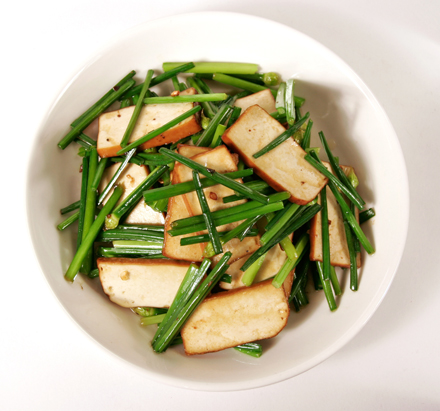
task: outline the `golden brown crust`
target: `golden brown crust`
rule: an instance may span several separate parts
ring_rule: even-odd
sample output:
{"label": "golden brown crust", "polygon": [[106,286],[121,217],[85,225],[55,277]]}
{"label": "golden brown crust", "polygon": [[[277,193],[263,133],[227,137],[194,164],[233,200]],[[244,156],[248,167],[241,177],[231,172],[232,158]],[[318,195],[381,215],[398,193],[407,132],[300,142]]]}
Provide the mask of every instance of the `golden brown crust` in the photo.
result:
{"label": "golden brown crust", "polygon": [[[192,135],[202,130],[202,128],[199,122],[199,116],[194,115],[149,141],[139,146],[138,149],[142,150],[176,142],[181,139]],[[116,145],[109,147],[102,147],[98,144],[97,150],[100,157],[104,158],[117,156],[117,152],[121,149],[121,145]],[[189,88],[181,93],[181,95],[194,95],[198,92],[193,88]],[[197,102],[192,105],[195,106]],[[100,118],[99,116],[98,125]]]}
{"label": "golden brown crust", "polygon": [[[293,139],[284,142],[265,156],[272,156],[271,167],[275,165],[278,156],[282,153],[290,155],[302,164],[298,169],[288,168],[282,170],[290,176],[294,183],[290,185],[278,177],[274,177],[268,174],[268,157],[254,159],[251,154],[262,148],[270,141],[285,130],[283,126],[269,115],[266,111],[256,104],[247,108],[235,123],[222,134],[222,139],[225,144],[238,154],[248,167],[253,168],[255,173],[263,179],[278,192],[285,191],[290,191],[290,201],[301,205],[305,205],[314,199],[323,186],[327,183],[328,179],[320,173],[304,160],[306,153]],[[312,183],[308,183],[303,187],[304,181],[298,181],[298,178],[312,177]],[[281,165],[289,165],[289,159],[283,157]]]}
{"label": "golden brown crust", "polygon": [[[206,298],[196,311],[190,318],[184,326],[181,331],[182,338],[186,355],[190,355],[203,354],[220,351],[247,342],[258,341],[275,337],[280,333],[287,323],[290,312],[289,305],[283,288],[277,289],[271,285],[273,279],[271,279],[255,284],[250,287],[243,287],[228,291],[218,293]],[[272,296],[272,298],[278,298],[280,306],[276,308],[272,307],[273,311],[282,309],[283,313],[279,312],[278,316],[283,316],[275,321],[280,322],[274,327],[272,321],[269,322],[271,329],[267,330],[268,324],[263,325],[260,323],[264,330],[258,329],[259,337],[251,341],[247,337],[239,336],[223,338],[222,345],[218,348],[213,347],[219,344],[218,340],[211,343],[212,348],[206,346],[197,348],[193,345],[195,340],[197,342],[204,336],[203,332],[207,332],[206,338],[212,338],[210,330],[196,331],[198,335],[194,336],[194,330],[198,330],[199,325],[202,326],[207,322],[202,318],[197,317],[197,310],[204,307],[211,305],[217,301],[225,299],[231,299],[222,306],[229,310],[236,294],[240,298],[253,298],[260,293],[264,293],[266,298],[268,292],[275,293],[276,297]],[[245,308],[234,305],[236,314],[236,318],[243,319],[248,308],[247,303]],[[217,314],[221,317],[223,312],[210,308],[209,317],[212,321],[222,321],[222,318],[213,319]],[[256,314],[258,317],[258,321],[267,321],[266,315],[274,315],[274,313],[258,314],[252,311],[249,315],[255,319]],[[235,327],[228,322],[227,327]],[[252,329],[254,333],[257,330],[253,328]],[[261,332],[265,333],[262,336]]]}
{"label": "golden brown crust", "polygon": [[[181,139],[188,136],[192,135],[198,132],[202,129],[200,125],[194,116],[192,116],[189,121],[185,122],[170,129],[149,141],[139,146],[139,149],[144,150],[148,148],[155,147],[176,142]],[[101,158],[112,157],[117,156],[117,152],[122,149],[120,145],[104,148],[98,148],[98,153]]]}
{"label": "golden brown crust", "polygon": [[[238,153],[240,157],[249,168],[253,168],[254,172],[261,178],[267,182],[272,188],[279,192],[283,192],[287,190],[279,183],[272,178],[266,173],[257,166],[251,157],[246,156],[243,152],[233,141],[228,135],[228,128],[222,136],[223,142],[234,151]],[[296,198],[292,193],[288,201],[301,205],[305,205],[309,203],[312,199],[303,200]],[[328,179],[326,179],[327,184]]]}

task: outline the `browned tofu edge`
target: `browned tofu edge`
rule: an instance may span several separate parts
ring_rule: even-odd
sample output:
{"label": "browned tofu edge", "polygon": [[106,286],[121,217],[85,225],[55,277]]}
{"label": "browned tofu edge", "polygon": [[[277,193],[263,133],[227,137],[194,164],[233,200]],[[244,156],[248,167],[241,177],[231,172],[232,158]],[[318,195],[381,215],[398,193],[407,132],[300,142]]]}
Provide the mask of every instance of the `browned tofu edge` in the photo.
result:
{"label": "browned tofu edge", "polygon": [[[240,293],[244,290],[249,289],[254,289],[267,286],[268,283],[272,284],[273,278],[254,284],[249,287],[242,287],[230,290],[217,293],[206,298],[201,304],[207,301],[215,299],[220,299],[225,298],[234,294]],[[290,315],[290,306],[288,302],[288,298],[286,295],[286,291],[284,285],[281,288],[286,299],[287,314],[284,319],[284,323],[282,327],[274,334],[264,338],[257,340],[260,341],[276,337],[286,326]],[[184,332],[181,334],[185,351],[185,354],[189,356],[194,355],[206,354],[214,352],[222,351],[228,348],[232,348],[236,345],[227,346],[219,350],[214,350],[201,353],[192,353],[188,352],[185,343]],[[182,332],[184,329],[186,324],[182,328]],[[293,271],[292,273],[292,282],[293,280]]]}
{"label": "browned tofu edge", "polygon": [[[197,115],[193,115],[182,122],[138,147],[138,149],[142,150],[176,142],[181,139],[199,132],[202,128]],[[112,157],[116,156],[118,151],[122,148],[120,145],[103,148],[98,148],[98,153],[101,158]],[[191,88],[184,91],[187,93],[181,93],[192,95],[197,93],[195,89]],[[192,105],[195,106],[197,102]]]}
{"label": "browned tofu edge", "polygon": [[[229,132],[234,128],[234,124],[226,130],[222,136],[223,142],[234,151],[239,154],[240,158],[244,161],[247,166],[254,169],[255,173],[268,183],[272,188],[279,192],[287,191],[282,185],[275,180],[263,170],[258,167],[254,161],[252,156],[248,156],[244,154],[234,142],[232,138],[229,136]],[[315,198],[313,198],[304,200],[297,198],[291,194],[289,201],[301,205],[306,205]],[[251,106],[240,116],[242,117],[246,116],[246,111],[255,106]],[[323,185],[327,184],[328,180],[329,179],[325,178]]]}
{"label": "browned tofu edge", "polygon": [[[311,219],[310,224],[309,234],[310,240],[310,246],[309,259],[312,261],[321,261],[322,263],[322,258],[320,259],[315,258],[317,250],[316,249],[317,245],[315,240],[319,233],[322,225],[318,224],[318,219],[316,215]],[[351,166],[339,165],[347,175],[351,170],[355,170]],[[357,268],[360,268],[362,266],[361,253],[357,253],[356,260],[357,264]],[[349,268],[350,264],[335,263],[333,260],[331,265],[345,268]],[[356,208],[356,213],[355,217],[359,223],[359,214]]]}

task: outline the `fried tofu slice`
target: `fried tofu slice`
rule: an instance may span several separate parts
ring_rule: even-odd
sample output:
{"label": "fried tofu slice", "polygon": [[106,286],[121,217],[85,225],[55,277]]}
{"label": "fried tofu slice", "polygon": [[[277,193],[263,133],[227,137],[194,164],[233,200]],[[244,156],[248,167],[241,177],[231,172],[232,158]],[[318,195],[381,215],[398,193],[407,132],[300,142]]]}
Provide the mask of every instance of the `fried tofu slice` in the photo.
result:
{"label": "fried tofu slice", "polygon": [[239,154],[248,167],[252,167],[256,173],[277,191],[287,191],[291,194],[290,201],[298,204],[304,205],[313,200],[327,182],[327,178],[318,171],[304,159],[306,153],[291,137],[272,150],[257,159],[252,156],[264,147],[286,130],[278,121],[274,119],[261,107],[255,105],[248,108],[230,128],[223,134],[222,139],[229,147]]}
{"label": "fried tofu slice", "polygon": [[[197,162],[220,173],[225,173],[232,172],[237,170],[235,159],[224,145],[223,145],[209,151],[195,155],[192,159]],[[212,212],[244,203],[245,200],[238,201],[230,203],[223,203],[223,198],[234,194],[234,191],[222,185],[216,185],[205,189],[204,191],[209,207]],[[259,237],[248,237],[241,241],[238,239],[233,239],[223,246],[223,252],[232,251],[231,263],[245,255],[249,255],[259,247]],[[185,203],[190,214],[194,216],[202,214],[199,201],[196,192],[191,192],[184,195]],[[184,165],[177,163],[173,173],[180,182],[185,182],[193,179],[192,170]],[[241,223],[236,222],[217,227],[219,232],[231,230]],[[221,258],[222,254],[213,257],[212,261],[216,262]],[[241,179],[236,181],[242,181]]]}
{"label": "fried tofu slice", "polygon": [[[338,203],[330,189],[326,189],[327,198],[327,202],[329,226],[330,254],[330,262],[332,266],[346,267],[350,267],[350,263],[349,252],[345,234],[344,221],[341,210]],[[311,219],[310,232],[310,260],[315,261],[322,261],[322,229],[321,227],[322,215],[320,211]],[[347,176],[354,168],[340,165]],[[357,268],[361,267],[361,255],[357,252]],[[332,171],[329,162],[322,162],[331,173]],[[356,217],[358,220],[358,211],[356,207]],[[321,203],[319,194],[317,203]]]}
{"label": "fried tofu slice", "polygon": [[192,145],[184,144],[179,144],[178,147],[178,153],[186,157],[190,158],[196,155],[209,151],[211,149],[208,147],[201,147]]}
{"label": "fried tofu slice", "polygon": [[[130,162],[115,183],[119,185],[125,189],[118,203],[118,204],[124,200],[138,185],[142,183],[149,174],[148,169],[144,166],[139,166]],[[163,213],[157,212],[150,207],[141,199],[137,205],[133,209],[125,218],[124,222],[130,224],[139,224],[164,225],[165,219]],[[105,170],[100,183],[99,192],[102,192],[118,169],[120,164],[116,163]],[[110,193],[103,201],[104,205],[112,194]]]}
{"label": "fried tofu slice", "polygon": [[190,263],[185,262],[155,259],[129,258],[99,258],[97,261],[99,272],[99,277],[104,291],[108,296],[111,301],[123,307],[146,307],[169,308],[188,269]]}
{"label": "fried tofu slice", "polygon": [[[173,259],[198,262],[203,260],[203,252],[205,244],[196,244],[185,246],[180,246],[180,240],[183,238],[195,235],[197,233],[173,237],[166,232],[171,228],[171,223],[174,221],[192,216],[186,206],[183,195],[170,197],[168,204],[168,209],[165,224],[163,255]],[[186,157],[192,157],[196,155],[210,150],[209,148],[186,145],[179,145],[178,149],[180,154],[184,155]],[[180,182],[179,178],[175,171],[179,164],[177,163],[171,177],[171,183],[176,184]]]}
{"label": "fried tofu slice", "polygon": [[203,354],[222,350],[255,341],[274,337],[286,326],[290,310],[284,287],[276,288],[271,284],[272,280],[268,280],[249,286],[219,293],[205,299],[195,311],[181,330],[181,334],[186,355]]}
{"label": "fried tofu slice", "polygon": [[[279,244],[269,250],[254,280],[254,284],[273,277],[276,275],[283,265],[287,258],[286,254]],[[249,259],[250,255],[238,260],[231,264],[225,274],[231,275],[231,283],[220,282],[219,284],[222,289],[228,290],[246,286],[241,282],[244,273],[241,269],[242,265]],[[293,282],[295,269],[289,274],[283,284],[284,288],[287,298],[289,298]],[[289,236],[292,240],[293,235]]]}
{"label": "fried tofu slice", "polygon": [[261,91],[242,98],[236,100],[234,105],[241,108],[243,113],[248,108],[254,105],[257,105],[263,109],[268,113],[272,113],[276,111],[276,104],[275,99],[270,89],[266,89]]}
{"label": "fried tofu slice", "polygon": [[[120,143],[134,111],[134,106],[130,106],[125,108],[101,114],[99,118],[97,145],[98,153],[102,158],[116,156],[117,151],[121,149]],[[143,106],[130,139],[129,143],[132,143],[150,132],[160,127],[194,107],[194,103],[172,103],[168,104],[148,104]],[[194,134],[198,132],[202,129],[195,114],[193,115],[163,133],[140,146],[141,150],[162,145],[176,142],[180,139]],[[181,95],[192,95],[197,93],[193,87],[181,92]]]}
{"label": "fried tofu slice", "polygon": [[[254,283],[263,281],[276,275],[281,268],[287,258],[286,253],[282,250],[281,246],[278,244],[269,250],[254,280]],[[250,257],[250,255],[233,262],[225,273],[231,275],[231,283],[220,282],[220,287],[224,289],[233,289],[245,286],[244,285],[241,280],[244,274],[241,268],[243,265]]]}

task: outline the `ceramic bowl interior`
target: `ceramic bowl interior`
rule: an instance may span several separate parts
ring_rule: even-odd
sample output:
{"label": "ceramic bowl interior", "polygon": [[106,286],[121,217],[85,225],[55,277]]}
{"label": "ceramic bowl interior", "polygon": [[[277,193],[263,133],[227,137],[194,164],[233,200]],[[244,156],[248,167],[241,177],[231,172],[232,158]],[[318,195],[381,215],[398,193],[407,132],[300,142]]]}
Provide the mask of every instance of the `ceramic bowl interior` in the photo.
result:
{"label": "ceramic bowl interior", "polygon": [[[397,269],[406,239],[409,202],[406,170],[398,140],[384,111],[367,87],[349,67],[330,51],[315,41],[291,28],[261,18],[229,13],[197,13],[177,16],[149,22],[136,27],[114,39],[81,67],[75,76],[64,86],[48,111],[36,136],[29,166],[27,193],[29,227],[36,252],[43,272],[55,294],[74,321],[100,345],[129,363],[142,369],[147,377],[175,386],[206,390],[238,390],[271,384],[296,375],[314,366],[332,355],[356,334],[375,311],[386,292]],[[72,144],[64,152],[57,148],[57,143],[69,129],[69,124],[130,70],[135,69],[139,81],[150,68],[160,70],[163,61],[226,61],[259,63],[262,72],[277,71],[285,79],[296,78],[296,94],[307,98],[302,113],[309,111],[314,122],[312,145],[318,145],[317,131],[324,131],[341,163],[355,166],[360,182],[359,190],[369,206],[374,206],[378,217],[363,227],[377,251],[373,257],[363,255],[364,264],[360,272],[360,288],[356,293],[350,291],[347,274],[340,273],[344,292],[338,303],[339,309],[331,314],[322,292],[309,291],[310,304],[299,313],[291,313],[287,327],[278,337],[263,342],[264,355],[257,359],[229,350],[207,355],[186,357],[181,346],[160,355],[153,353],[150,343],[155,327],[141,328],[138,318],[129,311],[112,304],[103,293],[98,280],[87,280],[80,277],[71,285],[62,278],[75,250],[74,229],[59,233],[55,227],[60,221],[59,209],[79,198],[79,169],[81,161],[76,154],[79,146]],[[213,27],[228,27],[219,35],[197,36],[196,24],[200,33],[211,32]],[[161,92],[171,92],[171,83],[162,87]],[[401,204],[398,209],[390,205]]]}

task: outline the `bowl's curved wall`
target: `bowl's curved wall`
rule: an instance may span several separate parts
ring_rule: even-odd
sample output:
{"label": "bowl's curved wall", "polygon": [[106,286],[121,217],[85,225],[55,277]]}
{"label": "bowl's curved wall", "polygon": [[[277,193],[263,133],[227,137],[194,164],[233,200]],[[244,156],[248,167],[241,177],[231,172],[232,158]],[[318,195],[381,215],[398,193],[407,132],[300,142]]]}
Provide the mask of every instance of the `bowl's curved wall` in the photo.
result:
{"label": "bowl's curved wall", "polygon": [[[330,51],[310,38],[288,27],[260,18],[230,13],[197,13],[166,18],[137,26],[114,40],[81,68],[78,73],[64,88],[48,112],[36,137],[28,173],[27,201],[30,232],[42,270],[55,294],[69,314],[92,338],[113,353],[144,370],[149,378],[182,387],[211,390],[227,390],[251,388],[277,382],[303,372],[327,358],[353,337],[371,316],[384,296],[398,267],[406,237],[409,208],[407,177],[403,158],[397,138],[384,112],[370,91],[351,69]],[[77,278],[74,284],[67,283],[62,277],[73,255],[75,239],[71,230],[61,233],[56,230],[58,209],[78,199],[80,160],[73,145],[62,152],[56,145],[72,121],[116,82],[132,69],[138,70],[140,79],[148,68],[160,69],[162,61],[197,61],[201,60],[254,62],[260,64],[262,71],[277,71],[286,79],[292,76],[297,79],[296,93],[308,99],[302,111],[309,111],[314,122],[313,144],[317,144],[316,133],[321,130],[335,143],[334,152],[339,155],[342,163],[355,166],[360,182],[360,191],[368,204],[374,206],[377,214],[374,222],[366,225],[366,231],[377,250],[374,256],[364,258],[359,291],[353,294],[346,285],[339,309],[330,314],[323,293],[310,293],[310,305],[299,314],[292,313],[287,328],[277,338],[264,342],[265,354],[258,360],[232,350],[190,358],[184,355],[182,348],[173,349],[162,355],[153,354],[149,344],[154,330],[141,328],[138,320],[132,313],[109,302],[100,289],[99,282]],[[214,27],[228,27],[220,36],[199,36],[195,42],[195,25],[202,32],[208,32]]]}

